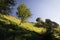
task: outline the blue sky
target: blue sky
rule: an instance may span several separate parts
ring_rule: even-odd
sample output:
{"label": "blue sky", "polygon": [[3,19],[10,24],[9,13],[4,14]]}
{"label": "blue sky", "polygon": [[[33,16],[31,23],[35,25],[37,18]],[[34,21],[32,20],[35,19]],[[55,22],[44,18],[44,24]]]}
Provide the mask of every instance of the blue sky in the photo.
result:
{"label": "blue sky", "polygon": [[[28,20],[28,21],[33,22],[35,22],[36,18],[39,17],[43,20],[47,19],[45,18],[51,19],[51,20],[56,22],[60,24],[60,0],[17,0],[17,4],[14,10],[14,13],[17,11],[16,9],[18,5],[24,3],[30,10],[32,15]],[[13,14],[14,15],[15,17],[15,14]]]}

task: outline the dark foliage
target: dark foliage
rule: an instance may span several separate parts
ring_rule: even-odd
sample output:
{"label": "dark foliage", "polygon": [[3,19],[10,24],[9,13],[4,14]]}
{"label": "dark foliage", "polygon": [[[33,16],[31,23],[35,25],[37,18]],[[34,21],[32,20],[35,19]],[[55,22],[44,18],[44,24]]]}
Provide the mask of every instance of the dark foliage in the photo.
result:
{"label": "dark foliage", "polygon": [[12,8],[15,4],[15,0],[0,0],[0,13],[5,14],[6,14],[10,13]]}
{"label": "dark foliage", "polygon": [[45,22],[41,20],[42,19],[38,17],[36,20],[37,23],[34,25],[37,27],[45,27]]}
{"label": "dark foliage", "polygon": [[[36,19],[37,23],[34,25],[37,27],[42,27],[47,29],[46,33],[44,34],[42,34],[42,38],[39,39],[44,40],[58,40],[60,39],[56,39],[52,34],[54,33],[53,28],[55,28],[59,27],[59,23],[58,25],[56,22],[49,20],[51,19],[46,19],[44,23],[40,18],[38,18]],[[39,37],[41,37],[40,35]]]}

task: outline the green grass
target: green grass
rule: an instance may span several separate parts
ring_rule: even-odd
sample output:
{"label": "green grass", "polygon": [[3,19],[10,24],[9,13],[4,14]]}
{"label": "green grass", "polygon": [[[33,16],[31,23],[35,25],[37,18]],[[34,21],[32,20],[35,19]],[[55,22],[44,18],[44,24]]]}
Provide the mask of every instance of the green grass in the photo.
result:
{"label": "green grass", "polygon": [[[0,14],[0,21],[4,21],[6,24],[10,24],[10,22],[12,22],[16,24],[20,27],[27,30],[36,32],[37,33],[42,34],[46,32],[46,28],[41,27],[39,28],[34,26],[34,23],[28,22],[21,23],[21,24],[20,26],[20,21],[22,21],[10,15],[6,15]],[[56,32],[53,34],[56,38],[60,38],[60,36],[58,36]],[[57,30],[59,34],[60,30],[60,26],[59,28],[55,28],[54,30]]]}
{"label": "green grass", "polygon": [[[24,23],[21,23],[21,25],[20,25],[20,20],[10,15],[2,15],[1,13],[0,16],[3,18],[0,18],[0,20],[6,22],[6,23],[10,23],[10,21],[17,24],[19,26],[21,27],[22,26],[22,28],[26,29],[26,30],[33,31],[41,34],[46,32],[46,28],[40,27],[40,28],[34,26],[35,25],[29,22],[24,22]],[[4,18],[4,19],[3,19]]]}

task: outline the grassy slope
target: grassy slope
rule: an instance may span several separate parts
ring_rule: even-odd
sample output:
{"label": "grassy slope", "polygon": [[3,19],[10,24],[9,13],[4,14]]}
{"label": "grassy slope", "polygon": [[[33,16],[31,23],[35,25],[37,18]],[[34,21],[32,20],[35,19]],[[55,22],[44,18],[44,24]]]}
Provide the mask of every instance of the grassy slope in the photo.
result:
{"label": "grassy slope", "polygon": [[[21,27],[22,26],[22,28],[26,29],[26,30],[29,30],[29,31],[34,31],[34,32],[40,33],[40,34],[46,32],[46,29],[41,27],[41,28],[38,28],[34,26],[32,23],[27,22],[23,23],[20,25],[20,20],[12,16],[9,15],[2,15],[2,14],[0,14],[0,20],[2,20],[2,21],[6,21],[6,23],[9,23],[9,21],[11,21],[15,23]],[[5,19],[1,19],[1,17],[5,18]],[[4,20],[7,19],[7,20]],[[8,21],[8,20],[10,20]]]}
{"label": "grassy slope", "polygon": [[[22,29],[23,28],[27,30],[36,32],[40,34],[47,32],[46,31],[46,29],[41,27],[42,28],[38,28],[34,26],[34,24],[28,22],[22,23],[20,26],[20,20],[12,16],[8,15],[4,15],[0,14],[0,21],[3,21],[8,24],[10,23],[10,21],[15,23],[21,27],[22,25]],[[59,32],[60,34],[60,27],[58,28],[56,28],[54,29],[58,31],[58,33],[57,34],[55,31],[53,35],[57,38],[60,38],[60,36],[58,36],[58,34]],[[5,19],[4,20],[4,18],[5,18]],[[6,21],[6,19],[7,19],[7,20]]]}

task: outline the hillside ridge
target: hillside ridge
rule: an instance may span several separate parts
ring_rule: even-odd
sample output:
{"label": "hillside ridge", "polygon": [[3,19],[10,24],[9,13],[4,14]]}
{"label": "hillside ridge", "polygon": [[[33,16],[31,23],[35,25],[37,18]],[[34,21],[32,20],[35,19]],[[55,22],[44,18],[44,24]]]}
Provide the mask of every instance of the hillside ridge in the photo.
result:
{"label": "hillside ridge", "polygon": [[[9,21],[16,23],[18,25],[21,27],[22,26],[22,28],[23,28],[30,31],[34,31],[34,32],[40,33],[40,34],[46,32],[46,29],[42,27],[38,28],[38,27],[36,27],[32,23],[26,22],[25,23],[21,23],[21,25],[20,25],[20,20],[10,15],[3,15],[3,14],[0,14],[0,20],[2,20],[2,21],[6,21],[7,23],[9,23]],[[5,18],[5,19],[2,19],[2,18]],[[7,19],[7,20],[4,20]],[[3,17],[1,18],[1,17]],[[10,20],[8,21],[8,20]]]}

